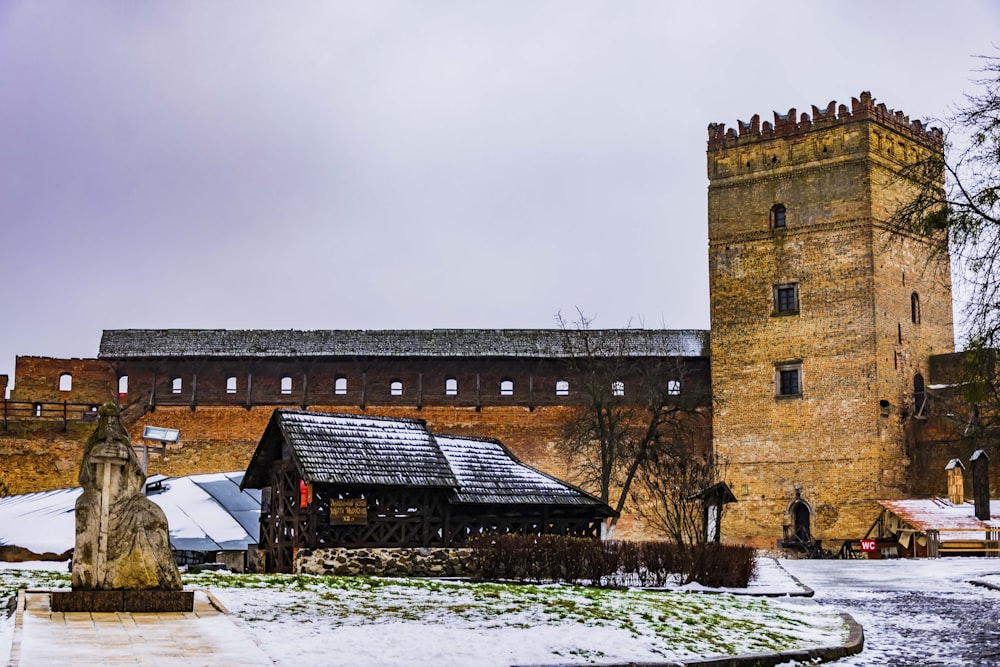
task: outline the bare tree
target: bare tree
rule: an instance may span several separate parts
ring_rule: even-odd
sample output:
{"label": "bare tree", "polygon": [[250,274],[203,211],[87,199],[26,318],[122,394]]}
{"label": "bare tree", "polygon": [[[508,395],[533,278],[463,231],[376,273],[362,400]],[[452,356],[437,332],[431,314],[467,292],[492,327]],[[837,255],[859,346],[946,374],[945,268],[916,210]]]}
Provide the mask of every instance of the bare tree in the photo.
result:
{"label": "bare tree", "polygon": [[[683,438],[690,435],[685,428],[685,433],[679,434],[678,444],[670,448],[663,448],[651,454],[643,465],[642,479],[636,490],[637,511],[646,523],[664,533],[671,541],[683,546],[698,546],[715,539],[724,504],[718,504],[718,513],[710,519],[706,513],[706,501],[703,494],[725,478],[725,466],[719,463],[712,455],[693,451],[694,447],[685,447]],[[715,531],[707,524],[711,521],[715,521]]]}
{"label": "bare tree", "polygon": [[1000,380],[996,351],[1000,346],[1000,56],[979,56],[983,64],[978,70],[979,77],[973,80],[979,92],[967,95],[964,103],[942,121],[947,130],[943,151],[931,151],[900,171],[899,176],[914,195],[896,210],[891,221],[896,229],[915,234],[932,242],[940,253],[950,253],[955,270],[957,295],[962,305],[963,323],[967,337],[962,396],[966,409],[949,407],[949,417],[963,411],[961,436],[994,441],[1000,408]]}
{"label": "bare tree", "polygon": [[[638,329],[600,330],[591,328],[592,320],[578,310],[576,321],[569,322],[558,314],[557,321],[563,333],[568,363],[568,380],[579,403],[565,423],[562,449],[581,475],[583,485],[595,489],[600,498],[620,513],[626,506],[635,483],[645,470],[644,465],[653,457],[659,457],[676,448],[683,435],[692,433],[693,424],[707,419],[710,403],[709,387],[690,382],[685,359],[680,350],[671,356],[642,349]],[[615,517],[608,526],[608,535],[612,534],[617,522]],[[685,447],[692,441],[683,436]],[[708,447],[710,438],[700,443]]]}
{"label": "bare tree", "polygon": [[931,240],[940,252],[948,252],[961,270],[959,276],[963,293],[969,298],[963,310],[972,350],[996,349],[1000,344],[1000,57],[981,56],[984,65],[978,70],[981,76],[973,81],[980,87],[980,93],[967,95],[965,102],[943,121],[947,129],[944,151],[930,151],[900,171],[900,178],[909,185],[913,195],[895,211],[892,221],[896,227]]}

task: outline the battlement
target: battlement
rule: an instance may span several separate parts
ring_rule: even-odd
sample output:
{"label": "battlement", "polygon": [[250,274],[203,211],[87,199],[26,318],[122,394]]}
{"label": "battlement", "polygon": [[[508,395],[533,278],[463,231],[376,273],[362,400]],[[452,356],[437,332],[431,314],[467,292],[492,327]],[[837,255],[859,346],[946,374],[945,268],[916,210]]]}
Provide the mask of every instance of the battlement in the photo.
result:
{"label": "battlement", "polygon": [[940,128],[926,127],[921,120],[911,120],[903,112],[889,108],[883,103],[876,104],[870,92],[864,90],[859,97],[852,98],[850,110],[846,105],[832,101],[823,109],[812,105],[812,116],[805,112],[799,114],[795,108],[790,108],[787,114],[774,113],[774,120],[761,123],[759,114],[754,114],[748,122],[738,121],[738,128],[728,128],[722,123],[711,123],[708,127],[708,150],[719,149],[807,132],[815,128],[827,127],[867,118],[876,120],[899,131],[908,133],[917,140],[935,147],[943,146],[943,133]]}

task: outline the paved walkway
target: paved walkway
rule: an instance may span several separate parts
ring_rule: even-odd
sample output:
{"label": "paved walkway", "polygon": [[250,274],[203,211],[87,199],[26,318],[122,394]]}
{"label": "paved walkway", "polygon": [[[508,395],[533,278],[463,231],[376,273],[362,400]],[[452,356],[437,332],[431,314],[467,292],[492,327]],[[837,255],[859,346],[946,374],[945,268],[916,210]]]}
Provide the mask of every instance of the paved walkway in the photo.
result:
{"label": "paved walkway", "polygon": [[10,667],[70,667],[126,665],[148,667],[239,665],[243,667],[273,667],[273,663],[253,641],[244,628],[231,617],[220,604],[203,591],[196,591],[194,611],[187,613],[62,613],[50,611],[50,594],[46,591],[27,591],[19,594]]}

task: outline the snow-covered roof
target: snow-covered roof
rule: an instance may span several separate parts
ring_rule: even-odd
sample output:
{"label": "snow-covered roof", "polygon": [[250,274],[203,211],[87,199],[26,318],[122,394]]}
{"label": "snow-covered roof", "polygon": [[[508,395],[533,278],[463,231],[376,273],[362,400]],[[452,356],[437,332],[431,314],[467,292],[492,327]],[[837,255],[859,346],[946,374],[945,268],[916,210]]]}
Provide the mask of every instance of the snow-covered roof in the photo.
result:
{"label": "snow-covered roof", "polygon": [[[129,329],[103,331],[99,356],[108,359],[129,359],[187,357],[352,357],[363,356],[390,357],[511,357],[566,358],[574,355],[572,347],[579,344],[581,333],[559,329],[498,329],[366,330],[258,330]],[[709,354],[709,332],[705,330],[610,329],[586,331],[586,335],[597,357],[703,357]]]}
{"label": "snow-covered roof", "polygon": [[975,517],[975,505],[970,501],[955,505],[945,498],[926,499],[880,500],[879,504],[918,532],[937,529],[941,540],[956,540],[983,541],[987,539],[987,530],[992,529],[1000,529],[1000,500],[990,500],[990,521],[982,521]]}
{"label": "snow-covered roof", "polygon": [[304,480],[311,483],[331,483],[345,485],[435,487],[456,488],[458,484],[445,458],[422,420],[360,415],[338,414],[286,409],[275,410],[248,467],[247,485],[257,487],[267,485],[270,465],[283,443],[287,444]]}
{"label": "snow-covered roof", "polygon": [[[256,490],[241,491],[239,486],[243,478],[243,472],[229,472],[164,479],[161,483],[163,490],[149,495],[150,499],[162,508],[168,520],[171,548],[180,551],[246,550],[247,545],[258,543],[260,504],[260,492]],[[77,487],[0,498],[0,544],[19,546],[40,554],[47,552],[61,554],[73,548],[75,540],[75,503],[82,490]]]}
{"label": "snow-covered roof", "polygon": [[503,444],[496,440],[458,436],[434,435],[435,440],[445,456],[458,482],[455,502],[473,504],[539,504],[600,506],[605,504],[594,496],[520,462]]}
{"label": "snow-covered roof", "polygon": [[269,484],[274,461],[290,456],[305,481],[353,486],[401,486],[449,488],[452,492],[451,501],[458,504],[560,505],[588,506],[601,515],[610,516],[615,513],[598,498],[522,463],[497,440],[432,434],[423,420],[283,409],[276,409],[247,468],[244,486],[260,488]]}

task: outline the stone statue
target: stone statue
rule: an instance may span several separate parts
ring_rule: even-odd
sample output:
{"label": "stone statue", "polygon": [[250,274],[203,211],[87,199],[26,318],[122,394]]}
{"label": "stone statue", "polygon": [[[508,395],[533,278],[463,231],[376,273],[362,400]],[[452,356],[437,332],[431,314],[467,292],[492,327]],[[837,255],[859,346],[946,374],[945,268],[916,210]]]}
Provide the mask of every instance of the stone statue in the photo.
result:
{"label": "stone statue", "polygon": [[145,475],[132,448],[128,434],[121,424],[117,407],[108,403],[99,408],[99,425],[87,442],[79,475],[79,482],[84,491],[75,504],[76,536],[72,565],[72,586],[74,590],[160,589],[165,590],[181,590],[182,582],[170,548],[167,521],[163,511],[144,495]]}

